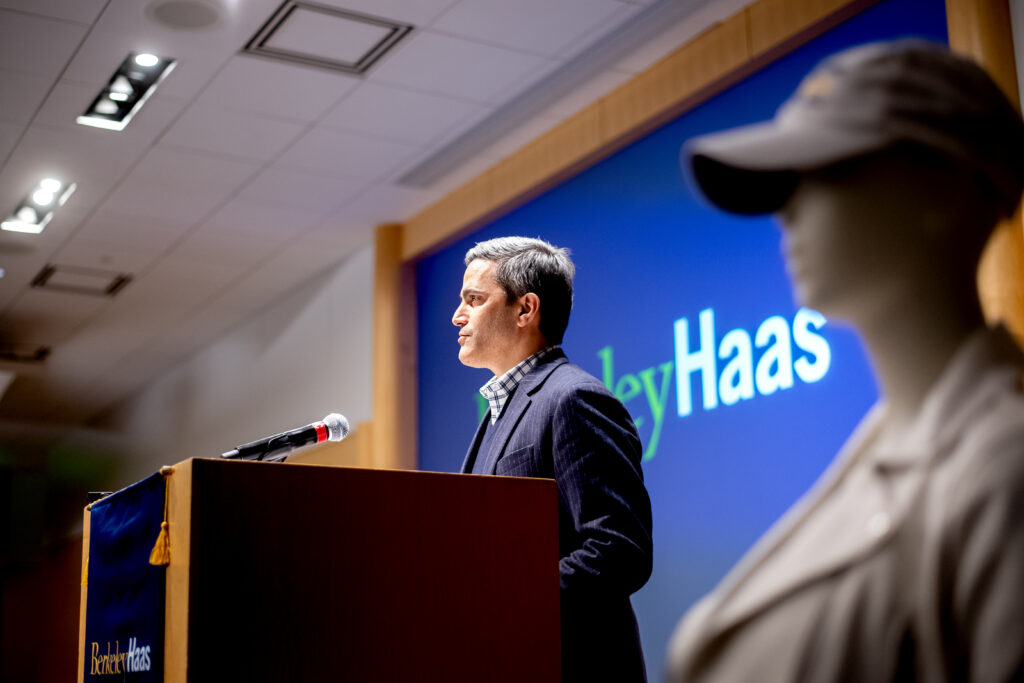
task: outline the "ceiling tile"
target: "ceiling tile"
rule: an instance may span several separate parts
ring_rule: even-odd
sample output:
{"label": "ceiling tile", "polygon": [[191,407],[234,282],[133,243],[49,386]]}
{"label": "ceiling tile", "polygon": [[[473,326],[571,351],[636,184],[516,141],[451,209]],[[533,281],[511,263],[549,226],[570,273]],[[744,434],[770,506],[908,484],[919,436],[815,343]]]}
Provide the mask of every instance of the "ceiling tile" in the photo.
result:
{"label": "ceiling tile", "polygon": [[93,23],[106,3],[106,0],[0,0],[0,8],[7,8],[57,19],[61,19],[83,24],[89,24]]}
{"label": "ceiling tile", "polygon": [[51,86],[51,81],[47,77],[5,70],[0,70],[0,120],[13,123],[28,124],[39,107],[43,102]]}
{"label": "ceiling tile", "polygon": [[462,0],[431,26],[435,30],[448,32],[464,37],[548,56],[556,56],[565,45],[579,39],[623,8],[623,4],[617,0],[560,0],[556,3],[549,0]]}
{"label": "ceiling tile", "polygon": [[408,162],[418,153],[419,148],[403,143],[380,139],[374,139],[361,135],[320,128],[315,128],[306,134],[276,161],[281,166],[332,174],[346,175],[367,180],[378,179],[395,170],[400,165]]}
{"label": "ceiling tile", "polygon": [[353,240],[352,246],[348,248],[327,244],[315,238],[296,241],[280,252],[262,267],[269,272],[277,274],[292,281],[292,288],[314,277],[327,268],[335,266],[356,249],[365,244],[364,240]]}
{"label": "ceiling tile", "polygon": [[265,238],[259,239],[245,239],[240,233],[224,230],[211,229],[203,226],[189,234],[176,247],[173,254],[192,259],[216,262],[251,268],[265,261],[275,253],[286,239],[274,240]]}
{"label": "ceiling tile", "polygon": [[[76,62],[83,58],[90,66],[97,66],[96,57],[102,53],[101,44],[109,44],[110,50],[106,55],[117,59],[101,69],[109,74],[131,51],[147,51],[169,57],[182,58],[185,51],[219,55],[219,63],[238,51],[259,28],[280,4],[280,0],[251,0],[208,3],[223,8],[222,20],[216,25],[201,29],[185,30],[164,25],[148,16],[147,10],[154,2],[135,0],[109,0],[106,8],[94,25],[83,51],[76,57]],[[68,78],[79,78],[69,73]]]}
{"label": "ceiling tile", "polygon": [[484,106],[406,89],[366,82],[354,90],[321,120],[320,125],[367,133],[423,146],[435,144],[446,134],[460,124],[491,111]]}
{"label": "ceiling tile", "polygon": [[0,10],[0,68],[42,76],[51,79],[58,78],[88,29],[80,25],[7,10]]}
{"label": "ceiling tile", "polygon": [[[365,223],[357,227],[338,227],[331,229],[322,229],[310,232],[305,235],[293,245],[298,250],[304,250],[308,253],[320,253],[327,262],[327,266],[338,263],[357,251],[373,244],[376,223]],[[316,261],[318,257],[312,257],[311,266]]]}
{"label": "ceiling tile", "polygon": [[13,149],[24,129],[24,125],[0,122],[0,163],[7,158]]}
{"label": "ceiling tile", "polygon": [[403,222],[440,197],[439,193],[433,191],[387,185],[378,185],[366,190],[338,211],[322,221],[317,227],[317,231],[344,228],[358,228],[364,226],[374,227],[381,224]]}
{"label": "ceiling tile", "polygon": [[335,72],[250,56],[235,56],[213,80],[196,102],[204,104],[243,110],[259,114],[303,122],[315,121],[344,94],[360,82],[357,78]]}
{"label": "ceiling tile", "polygon": [[373,16],[415,26],[425,26],[442,14],[447,8],[458,2],[457,0],[318,0],[318,4],[354,11]]}
{"label": "ceiling tile", "polygon": [[[189,307],[197,307],[217,294],[224,288],[239,280],[249,269],[237,263],[213,262],[208,260],[191,258],[183,254],[176,253],[166,257],[152,270],[145,275],[145,279],[153,292],[159,296],[161,301],[165,301],[168,296],[184,302],[189,302]],[[166,288],[172,288],[174,293],[164,294]]]}
{"label": "ceiling tile", "polygon": [[312,206],[296,207],[279,207],[240,198],[236,198],[222,207],[204,223],[201,229],[232,233],[240,240],[250,237],[287,239],[292,238],[306,230],[326,213]]}
{"label": "ceiling tile", "polygon": [[220,294],[215,301],[215,305],[230,310],[248,313],[264,310],[272,305],[297,286],[317,273],[308,270],[304,271],[293,268],[282,269],[264,264],[259,268],[254,269],[238,283]]}
{"label": "ceiling tile", "polygon": [[513,85],[550,62],[539,56],[424,31],[414,37],[371,74],[371,80],[382,83],[389,83],[484,103],[496,100]]}
{"label": "ceiling tile", "polygon": [[[14,258],[0,248],[0,267],[4,267],[5,275],[0,285],[0,313],[13,305],[28,288],[30,282],[50,260],[47,256],[35,254],[19,254]],[[4,326],[0,322],[0,331]],[[0,243],[1,248],[4,243]]]}
{"label": "ceiling tile", "polygon": [[276,165],[262,172],[240,192],[238,197],[260,203],[301,208],[323,209],[325,213],[336,209],[348,201],[367,186],[368,182],[353,178],[334,178],[315,173],[284,169]]}
{"label": "ceiling tile", "polygon": [[92,318],[111,300],[107,297],[33,289],[23,292],[14,305],[0,319],[4,332],[4,341],[19,344],[54,346],[62,342]]}
{"label": "ceiling tile", "polygon": [[104,204],[104,208],[133,215],[153,217],[165,223],[172,222],[186,226],[191,225],[208,214],[258,169],[254,164],[157,147],[151,150],[133,170],[127,179],[117,187]]}
{"label": "ceiling tile", "polygon": [[142,179],[132,178],[116,189],[100,207],[106,210],[114,210],[135,216],[141,221],[147,218],[155,218],[161,222],[175,224],[181,234],[203,219],[222,201],[223,197],[220,193],[210,190],[190,190],[174,185],[168,186],[155,183],[149,183]]}
{"label": "ceiling tile", "polygon": [[161,144],[165,144],[197,150],[222,153],[244,159],[259,161],[268,161],[274,158],[295,138],[304,130],[304,125],[266,118],[213,106],[196,105],[191,107],[174,123],[161,140]]}
{"label": "ceiling tile", "polygon": [[[589,48],[598,44],[607,36],[624,25],[631,19],[645,10],[643,3],[627,3],[619,4],[618,8],[604,16],[600,21],[594,22],[590,28],[577,37],[567,41],[557,50],[556,57],[563,60],[570,60]],[[672,2],[680,2],[680,0],[668,0]]]}
{"label": "ceiling tile", "polygon": [[139,254],[140,258],[154,260],[178,240],[184,229],[181,224],[168,221],[162,221],[153,217],[137,216],[101,209],[92,214],[73,236],[68,246],[74,246],[80,244],[84,247],[118,247]]}

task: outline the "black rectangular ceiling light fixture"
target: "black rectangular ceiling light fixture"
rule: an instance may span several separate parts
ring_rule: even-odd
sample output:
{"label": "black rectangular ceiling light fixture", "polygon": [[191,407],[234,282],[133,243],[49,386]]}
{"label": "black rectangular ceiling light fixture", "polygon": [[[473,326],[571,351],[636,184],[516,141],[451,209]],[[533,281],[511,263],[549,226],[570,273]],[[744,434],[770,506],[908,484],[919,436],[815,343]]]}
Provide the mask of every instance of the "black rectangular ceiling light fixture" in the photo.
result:
{"label": "black rectangular ceiling light fixture", "polygon": [[118,68],[105,87],[93,101],[86,111],[76,119],[79,124],[116,131],[122,131],[155,90],[158,84],[168,75],[175,65],[175,60],[157,56],[149,53],[130,53]]}
{"label": "black rectangular ceiling light fixture", "polygon": [[286,0],[245,46],[243,53],[279,59],[354,74],[363,74],[413,29],[412,25],[301,0]]}

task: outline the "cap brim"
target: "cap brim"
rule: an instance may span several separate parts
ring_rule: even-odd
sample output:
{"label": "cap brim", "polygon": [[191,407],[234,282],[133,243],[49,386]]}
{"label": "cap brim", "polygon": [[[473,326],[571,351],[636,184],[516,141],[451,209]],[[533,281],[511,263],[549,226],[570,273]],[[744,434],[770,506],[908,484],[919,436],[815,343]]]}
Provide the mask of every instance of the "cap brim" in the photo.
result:
{"label": "cap brim", "polygon": [[796,128],[782,127],[773,121],[694,138],[683,146],[681,163],[690,183],[700,196],[720,209],[741,214],[757,214],[770,213],[781,209],[793,191],[801,173],[823,167],[879,149],[887,143],[877,131],[853,131],[834,128],[822,129],[806,126]]}

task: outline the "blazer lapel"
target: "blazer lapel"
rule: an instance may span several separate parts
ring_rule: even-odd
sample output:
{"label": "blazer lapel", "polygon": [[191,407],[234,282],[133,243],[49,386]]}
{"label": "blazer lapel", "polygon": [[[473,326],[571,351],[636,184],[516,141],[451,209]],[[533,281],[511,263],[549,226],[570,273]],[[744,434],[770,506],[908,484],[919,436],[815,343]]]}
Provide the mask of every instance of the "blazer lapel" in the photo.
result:
{"label": "blazer lapel", "polygon": [[[497,463],[503,456],[517,428],[533,401],[533,396],[538,392],[555,369],[568,361],[561,349],[555,349],[540,362],[522,379],[509,399],[499,420],[493,427],[497,430],[493,435],[489,452],[481,456],[478,452],[476,457],[486,457],[481,473],[495,475]],[[463,466],[464,473],[470,471],[473,466],[471,456],[483,435],[483,422]],[[485,415],[484,420],[488,420],[489,416]]]}
{"label": "blazer lapel", "polygon": [[476,459],[479,455],[479,445],[483,437],[487,425],[490,418],[489,411],[483,416],[469,447],[463,461],[460,473],[466,474],[471,473],[473,467]]}
{"label": "blazer lapel", "polygon": [[505,407],[502,415],[496,424],[492,426],[495,430],[488,453],[478,456],[485,458],[481,472],[485,474],[495,474],[497,462],[503,455],[515,429],[532,402],[525,392],[521,393],[523,386],[518,386]]}

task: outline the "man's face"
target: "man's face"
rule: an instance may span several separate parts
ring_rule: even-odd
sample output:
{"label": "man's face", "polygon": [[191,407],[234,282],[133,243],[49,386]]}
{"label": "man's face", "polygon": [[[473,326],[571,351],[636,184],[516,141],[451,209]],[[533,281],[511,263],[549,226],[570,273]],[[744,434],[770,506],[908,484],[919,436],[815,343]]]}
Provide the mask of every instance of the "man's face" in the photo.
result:
{"label": "man's face", "polygon": [[488,369],[496,375],[501,375],[515,364],[513,345],[517,331],[516,306],[510,304],[503,289],[497,283],[494,276],[496,263],[478,259],[471,262],[466,269],[459,303],[452,320],[453,324],[460,328],[458,339],[460,345],[459,360],[467,366]]}

